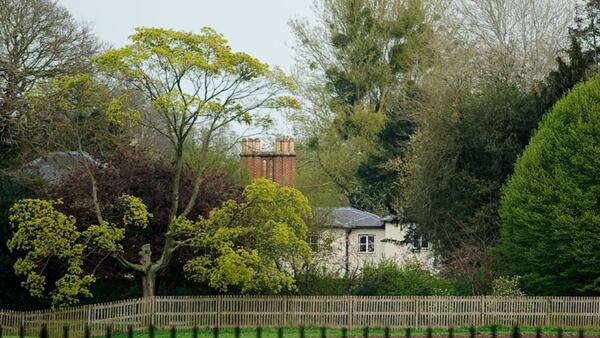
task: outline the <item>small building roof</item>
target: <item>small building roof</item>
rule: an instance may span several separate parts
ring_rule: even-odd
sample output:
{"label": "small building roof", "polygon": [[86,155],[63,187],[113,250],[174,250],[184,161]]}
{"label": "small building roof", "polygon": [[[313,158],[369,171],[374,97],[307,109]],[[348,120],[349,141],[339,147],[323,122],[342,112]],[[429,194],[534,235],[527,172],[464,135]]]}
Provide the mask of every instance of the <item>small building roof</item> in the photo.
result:
{"label": "small building roof", "polygon": [[82,167],[83,160],[87,160],[97,166],[104,166],[101,162],[94,158],[88,152],[70,151],[54,151],[56,152],[51,152],[28,163],[22,168],[25,172],[37,175],[50,184],[56,184],[63,178],[73,170]]}
{"label": "small building roof", "polygon": [[351,229],[356,228],[380,228],[384,226],[382,218],[374,214],[351,207],[336,207],[334,208],[315,208],[315,215],[318,217],[323,217],[322,225],[326,227],[343,228]]}

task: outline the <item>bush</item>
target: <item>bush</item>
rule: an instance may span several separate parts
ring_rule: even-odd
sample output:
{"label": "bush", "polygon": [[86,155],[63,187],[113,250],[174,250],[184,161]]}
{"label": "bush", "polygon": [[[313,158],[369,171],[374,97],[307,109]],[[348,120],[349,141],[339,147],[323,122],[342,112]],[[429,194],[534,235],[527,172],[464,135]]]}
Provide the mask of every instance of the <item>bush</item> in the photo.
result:
{"label": "bush", "polygon": [[315,270],[313,271],[309,271],[297,277],[296,281],[297,289],[298,287],[297,293],[301,295],[343,295],[348,293],[348,287],[349,283],[348,279],[339,276],[325,270]]}
{"label": "bush", "polygon": [[352,293],[358,295],[414,295],[419,296],[442,295],[453,295],[457,294],[457,289],[454,281],[437,276],[430,271],[422,267],[418,262],[412,261],[408,261],[403,266],[399,266],[394,262],[389,260],[385,260],[377,264],[367,264],[364,268]]}
{"label": "bush", "polygon": [[528,294],[553,295],[600,294],[600,202],[600,78],[596,77],[590,81],[577,86],[554,106],[541,122],[538,130],[516,163],[513,175],[503,190],[500,213],[501,219],[501,242],[495,251],[500,271],[509,275],[522,275],[523,288]]}
{"label": "bush", "polygon": [[0,169],[0,277],[0,290],[2,290],[0,298],[0,308],[19,309],[27,310],[47,307],[48,304],[33,297],[21,287],[21,280],[15,275],[13,266],[18,258],[15,254],[9,252],[6,242],[12,233],[12,229],[9,223],[8,218],[9,209],[12,204],[21,198],[32,197],[44,190],[42,182],[37,181],[33,178],[23,175],[16,177],[3,173]]}
{"label": "bush", "polygon": [[519,285],[520,276],[502,276],[497,278],[492,282],[493,292],[493,296],[525,296],[525,293],[521,289]]}

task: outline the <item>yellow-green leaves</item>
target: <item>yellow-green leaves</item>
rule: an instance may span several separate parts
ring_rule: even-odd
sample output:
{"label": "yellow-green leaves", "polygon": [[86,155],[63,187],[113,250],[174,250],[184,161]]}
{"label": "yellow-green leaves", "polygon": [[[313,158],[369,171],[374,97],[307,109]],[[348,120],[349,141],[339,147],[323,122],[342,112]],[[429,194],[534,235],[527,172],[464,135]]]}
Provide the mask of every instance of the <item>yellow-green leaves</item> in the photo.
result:
{"label": "yellow-green leaves", "polygon": [[75,218],[67,216],[55,209],[54,206],[62,204],[62,201],[47,201],[36,199],[25,199],[11,206],[9,220],[15,230],[12,238],[8,241],[8,245],[11,250],[35,250],[40,254],[45,256],[53,254],[62,257],[66,256],[71,244],[79,238],[80,234],[77,230],[75,224]]}
{"label": "yellow-green leaves", "polygon": [[123,216],[122,221],[124,226],[133,226],[141,228],[146,228],[149,220],[153,215],[149,213],[146,206],[140,198],[129,195],[123,195],[120,199],[121,203],[123,203],[125,207],[125,212]]}
{"label": "yellow-green leaves", "polygon": [[290,275],[304,263],[311,260],[311,252],[306,240],[308,230],[304,219],[311,216],[311,210],[305,197],[296,189],[278,186],[275,182],[264,179],[258,179],[245,188],[244,195],[244,202],[227,201],[221,208],[212,210],[208,217],[199,219],[196,223],[197,232],[193,238],[191,244],[198,254],[205,254],[187,262],[184,270],[193,280],[207,282],[212,287],[225,292],[231,285],[241,287],[243,292],[254,292],[266,289],[276,292],[294,289],[294,280]]}
{"label": "yellow-green leaves", "polygon": [[67,271],[56,283],[56,289],[51,292],[54,306],[74,304],[78,302],[78,295],[90,295],[88,287],[94,280],[93,276],[86,275],[82,268],[83,245],[78,243],[81,233],[77,230],[74,218],[65,215],[53,207],[61,204],[61,201],[45,201],[37,199],[26,199],[20,201],[11,207],[9,221],[15,230],[12,237],[7,243],[10,251],[25,251],[25,256],[18,259],[14,266],[15,273],[25,277],[25,281],[21,284],[29,291],[32,296],[41,297],[45,294],[47,283],[46,279],[42,274],[48,265],[59,263],[67,265]]}
{"label": "yellow-green leaves", "polygon": [[88,152],[100,154],[105,149],[113,148],[128,139],[127,134],[134,125],[141,120],[140,113],[130,108],[130,102],[127,95],[121,95],[116,98],[106,85],[100,82],[90,74],[83,73],[72,76],[64,76],[55,78],[47,82],[38,84],[30,94],[33,108],[36,112],[31,123],[38,123],[39,131],[37,137],[45,142],[52,140],[59,149],[72,150],[83,148]]}
{"label": "yellow-green leaves", "polygon": [[279,69],[274,69],[245,53],[233,51],[222,35],[209,28],[203,28],[200,34],[157,28],[137,28],[134,34],[130,37],[131,43],[123,48],[109,51],[95,58],[96,64],[100,70],[119,80],[134,86],[148,98],[162,120],[160,133],[165,136],[177,147],[185,144],[192,130],[204,133],[209,137],[200,137],[206,145],[201,149],[206,149],[211,143],[211,138],[220,129],[232,123],[254,124],[264,127],[266,119],[261,118],[268,114],[266,110],[290,108],[297,109],[299,104],[289,93],[295,89],[295,82]]}
{"label": "yellow-green leaves", "polygon": [[242,52],[233,52],[222,35],[209,28],[202,29],[201,34],[158,28],[136,28],[135,33],[129,37],[133,43],[123,48],[109,51],[94,60],[101,70],[126,76],[132,78],[155,75],[148,71],[162,69],[172,73],[182,75],[188,72],[203,72],[207,74],[232,73],[242,73],[248,77],[264,75],[268,70],[268,66]]}
{"label": "yellow-green leaves", "polygon": [[126,96],[122,95],[116,99],[111,101],[108,105],[106,109],[106,118],[112,125],[117,126],[122,128],[137,123],[141,121],[141,116],[140,112],[129,108],[124,107],[124,101],[126,100]]}
{"label": "yellow-green leaves", "polygon": [[[12,238],[7,243],[10,250],[23,255],[14,263],[15,273],[25,279],[22,284],[32,296],[39,297],[51,296],[53,306],[65,306],[78,303],[81,296],[91,297],[89,286],[95,282],[95,277],[84,270],[84,257],[94,253],[116,256],[123,253],[123,241],[126,235],[126,227],[146,228],[151,215],[140,198],[124,194],[119,201],[125,206],[121,224],[114,224],[104,221],[99,224],[89,226],[83,231],[78,230],[75,218],[64,214],[54,207],[62,204],[62,201],[48,201],[36,199],[24,199],[14,204],[10,210],[9,220],[14,229]],[[52,266],[52,275],[57,276],[54,281],[47,281],[46,273],[48,266]],[[47,284],[54,282],[53,288]]]}
{"label": "yellow-green leaves", "polygon": [[101,224],[89,226],[83,234],[89,241],[92,244],[114,255],[123,251],[123,247],[120,242],[125,238],[125,229],[113,226],[112,226],[107,222],[102,222]]}

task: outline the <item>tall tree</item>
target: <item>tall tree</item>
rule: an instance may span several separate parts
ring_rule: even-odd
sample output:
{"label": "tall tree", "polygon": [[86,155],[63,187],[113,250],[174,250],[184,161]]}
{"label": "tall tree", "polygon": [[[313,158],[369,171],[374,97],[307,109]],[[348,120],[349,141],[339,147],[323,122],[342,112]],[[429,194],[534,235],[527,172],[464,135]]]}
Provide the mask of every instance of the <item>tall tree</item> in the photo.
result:
{"label": "tall tree", "polygon": [[575,25],[571,29],[571,35],[577,37],[582,45],[582,49],[588,51],[588,55],[595,61],[595,68],[596,72],[600,63],[600,1],[596,0],[587,0],[577,6],[576,11]]}
{"label": "tall tree", "polygon": [[[490,73],[481,69],[492,70],[499,67],[481,56],[496,50],[499,57],[504,57],[502,46],[489,25],[496,21],[486,18],[474,26],[470,34],[489,34],[485,45],[475,49],[468,39],[464,39],[465,23],[439,26],[435,41],[440,57],[434,59],[432,70],[423,80],[423,97],[421,101],[419,129],[412,140],[411,157],[403,168],[408,176],[408,185],[402,194],[397,195],[397,210],[415,225],[415,232],[430,236],[440,262],[446,271],[469,279],[474,293],[486,292],[494,272],[488,251],[499,239],[499,206],[500,190],[512,172],[514,162],[529,141],[530,136],[542,117],[555,102],[578,82],[586,78],[590,64],[586,52],[581,50],[581,40],[571,34],[571,45],[566,54],[568,58],[558,58],[557,69],[542,77],[536,72],[522,72],[513,67],[498,69]],[[482,11],[479,15],[500,18],[507,16],[507,21],[497,20],[497,24],[506,24],[514,19],[512,12],[520,6],[531,5],[527,0],[522,3],[493,1],[472,2],[466,0],[463,5],[476,6]],[[537,32],[535,28],[509,26],[506,32],[507,42],[518,31]],[[542,64],[539,59],[531,59],[530,71]],[[540,2],[535,4],[538,11],[552,2]],[[555,58],[559,54],[547,54],[544,63]],[[449,23],[454,19],[444,17],[440,22]],[[520,54],[509,54],[506,60],[513,59]],[[460,10],[456,17],[462,18]]]}
{"label": "tall tree", "polygon": [[0,5],[0,147],[0,153],[5,154],[27,140],[26,134],[30,111],[26,94],[38,81],[52,78],[56,76],[75,73],[89,66],[89,57],[98,51],[98,43],[87,27],[76,22],[67,11],[53,0],[1,0]]}
{"label": "tall tree", "polygon": [[[42,271],[50,258],[62,259],[71,268],[58,279],[53,295],[56,304],[76,301],[77,294],[88,294],[87,287],[94,279],[81,268],[82,250],[92,247],[107,253],[128,269],[141,275],[144,296],[153,296],[155,289],[156,275],[169,265],[174,254],[180,248],[192,246],[200,256],[186,270],[196,278],[208,278],[220,288],[225,289],[229,282],[247,287],[254,278],[269,283],[276,291],[279,286],[290,286],[289,279],[273,272],[273,265],[284,268],[289,262],[277,262],[267,259],[261,260],[260,252],[252,241],[245,246],[238,242],[247,233],[236,219],[237,213],[229,215],[231,228],[210,228],[211,224],[222,221],[211,217],[195,222],[188,219],[199,196],[209,155],[215,139],[232,123],[239,123],[264,125],[271,121],[265,111],[272,109],[295,108],[299,105],[295,99],[287,94],[293,84],[279,69],[273,69],[244,53],[232,51],[223,36],[208,28],[197,34],[154,28],[139,28],[131,37],[132,43],[120,49],[108,51],[95,59],[97,66],[108,74],[134,87],[145,94],[159,119],[143,120],[143,124],[165,137],[172,147],[172,177],[169,189],[169,205],[160,249],[155,251],[149,243],[142,246],[137,259],[126,255],[122,243],[127,227],[146,227],[150,216],[146,206],[138,197],[123,195],[120,201],[124,208],[123,217],[117,220],[107,218],[100,200],[97,181],[91,168],[93,162],[82,156],[91,186],[90,192],[96,218],[95,224],[78,231],[75,219],[58,211],[55,202],[28,200],[14,207],[12,222],[17,227],[10,245],[16,250],[24,250],[27,254],[15,268],[20,273],[28,276],[30,290],[38,294],[44,290]],[[265,224],[278,223],[276,236],[297,237],[298,241],[286,241],[280,244],[299,247],[306,234],[298,217],[308,210],[304,199],[294,189],[280,189],[267,184],[258,184],[247,189],[248,212],[255,211],[266,218],[259,220]],[[55,228],[63,246],[69,244],[70,248],[56,247],[60,252],[35,247],[35,238],[30,231],[35,228],[38,217],[47,217],[53,221],[47,229]],[[196,167],[191,168],[194,177],[189,198],[183,202],[181,191],[186,149],[195,152]],[[245,274],[223,282],[217,280],[231,266],[238,266]],[[126,111],[107,109],[105,113],[122,118],[130,118]],[[223,246],[203,251],[203,245],[211,238]],[[238,204],[229,201],[216,213],[234,210]],[[256,188],[266,195],[255,205]],[[215,263],[202,253],[215,254]],[[272,209],[273,214],[257,211],[261,208]],[[194,135],[197,146],[188,148]],[[81,246],[83,240],[91,242],[93,246]],[[23,213],[28,207],[37,213]],[[38,236],[53,235],[45,231]]]}
{"label": "tall tree", "polygon": [[[385,163],[399,152],[390,153],[390,149],[402,149],[413,128],[411,116],[402,107],[423,66],[424,54],[429,51],[427,43],[432,31],[426,21],[426,12],[421,1],[382,0],[378,1],[356,0],[325,0],[317,3],[316,11],[319,16],[319,22],[315,27],[304,21],[293,21],[292,25],[299,43],[298,53],[301,64],[308,65],[312,71],[300,79],[304,95],[309,104],[298,120],[298,126],[313,154],[313,159],[347,197],[353,205],[377,212],[385,212],[388,208],[385,197],[367,201],[366,197],[375,190],[368,187],[386,176]],[[385,191],[385,185],[376,187]],[[361,181],[359,174],[366,178]]]}
{"label": "tall tree", "polygon": [[525,290],[534,294],[551,295],[598,294],[600,282],[598,268],[600,261],[599,233],[600,219],[598,208],[600,159],[600,107],[597,102],[600,98],[600,79],[596,77],[589,81],[578,85],[567,95],[555,105],[551,112],[545,116],[538,130],[516,164],[515,172],[503,190],[500,213],[502,219],[501,242],[496,251],[504,273],[523,276],[522,283]]}
{"label": "tall tree", "polygon": [[473,66],[476,73],[492,81],[529,88],[555,67],[554,60],[568,43],[568,26],[572,23],[576,2],[567,0],[455,0],[453,5],[456,16],[449,19],[459,21],[458,28],[462,42],[473,46],[477,51],[477,61]]}

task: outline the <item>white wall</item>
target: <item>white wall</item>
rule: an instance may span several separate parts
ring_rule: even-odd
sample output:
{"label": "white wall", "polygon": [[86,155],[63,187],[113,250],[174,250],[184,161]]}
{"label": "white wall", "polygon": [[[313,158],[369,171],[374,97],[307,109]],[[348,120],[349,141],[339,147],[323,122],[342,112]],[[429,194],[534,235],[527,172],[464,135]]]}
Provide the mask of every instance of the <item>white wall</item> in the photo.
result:
{"label": "white wall", "polygon": [[[331,252],[324,254],[317,254],[314,261],[330,271],[343,275],[345,271],[346,259],[346,241],[347,231],[351,230],[348,235],[348,250],[349,271],[350,275],[359,273],[363,266],[369,262],[376,263],[386,258],[396,261],[399,265],[403,265],[409,260],[417,260],[426,268],[433,269],[434,260],[431,250],[425,250],[418,252],[412,252],[412,245],[399,245],[392,242],[386,242],[385,239],[390,239],[394,241],[402,241],[407,232],[407,226],[403,226],[386,223],[385,227],[379,228],[356,229],[332,228],[325,229],[322,234],[322,241],[331,243]],[[372,253],[363,253],[359,252],[359,237],[362,235],[375,235],[375,251]]]}
{"label": "white wall", "polygon": [[[415,260],[421,263],[425,267],[429,269],[434,269],[434,259],[430,244],[429,249],[413,252],[412,245],[408,244],[403,245],[399,245],[392,242],[389,242],[384,244],[384,253],[385,257],[395,260],[400,264],[404,264],[408,260]],[[386,223],[385,226],[385,238],[402,242],[407,234],[408,226],[400,224]]]}

